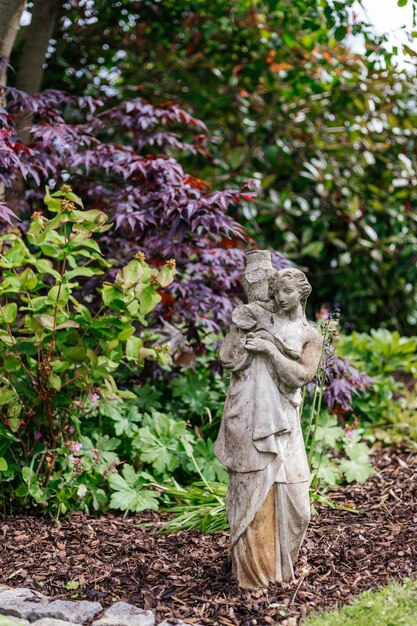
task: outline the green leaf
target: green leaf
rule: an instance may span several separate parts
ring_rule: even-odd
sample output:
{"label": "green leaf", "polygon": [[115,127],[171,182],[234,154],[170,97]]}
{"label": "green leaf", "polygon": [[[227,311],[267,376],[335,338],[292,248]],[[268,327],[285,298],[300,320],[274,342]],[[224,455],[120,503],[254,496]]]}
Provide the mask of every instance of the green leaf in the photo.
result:
{"label": "green leaf", "polygon": [[31,264],[39,274],[51,274],[55,278],[60,278],[60,273],[56,271],[53,267],[52,262],[48,259],[33,259],[33,261],[30,261]]}
{"label": "green leaf", "polygon": [[151,286],[146,287],[140,292],[139,296],[140,312],[145,315],[154,309],[161,300],[161,295]]}
{"label": "green leaf", "polygon": [[16,398],[16,393],[14,390],[6,388],[7,387],[1,387],[0,390],[0,405],[4,405],[9,403],[15,400]]}
{"label": "green leaf", "polygon": [[21,364],[18,358],[11,354],[9,356],[5,356],[3,362],[3,366],[6,372],[17,372],[21,368]]}
{"label": "green leaf", "polygon": [[19,418],[15,417],[13,417],[9,419],[10,429],[11,427],[12,432],[17,432],[20,426],[20,422]]}
{"label": "green leaf", "polygon": [[347,30],[345,26],[341,25],[342,26],[338,26],[335,31],[335,37],[336,41],[342,41],[345,37],[347,33]]}
{"label": "green leaf", "polygon": [[76,210],[71,213],[71,217],[74,222],[79,224],[88,223],[95,225],[95,224],[99,225],[104,224],[108,221],[108,216],[103,212],[99,210],[95,209],[83,211]]}
{"label": "green leaf", "polygon": [[9,324],[13,323],[16,318],[17,312],[17,303],[10,303],[0,307],[0,323],[3,322]]}
{"label": "green leaf", "polygon": [[37,286],[38,282],[36,275],[31,268],[26,268],[23,273],[21,273],[19,277],[21,282],[21,288],[25,290],[31,291]]}
{"label": "green leaf", "polygon": [[125,341],[131,337],[135,331],[135,327],[132,325],[127,325],[125,326],[127,327],[120,331],[117,337],[118,341]]}
{"label": "green leaf", "polygon": [[398,2],[397,3],[399,7],[403,7],[407,5],[408,1],[409,0],[398,0]]}
{"label": "green leaf", "polygon": [[294,47],[296,45],[296,41],[292,34],[288,31],[285,31],[282,35],[282,39],[285,44],[290,48]]}
{"label": "green leaf", "polygon": [[338,484],[340,480],[340,472],[337,466],[325,455],[321,460],[316,471],[316,475],[319,481],[329,486],[334,486]]}
{"label": "green leaf", "polygon": [[68,320],[66,321],[61,323],[56,326],[56,330],[58,330],[70,328],[80,328],[80,324],[77,322],[73,320]]}
{"label": "green leaf", "polygon": [[134,512],[140,512],[147,509],[158,510],[158,495],[156,492],[143,488],[148,477],[143,473],[136,474],[134,468],[129,465],[125,465],[122,471],[123,477],[118,474],[110,474],[108,481],[110,486],[114,491],[110,497],[110,508]]}
{"label": "green leaf", "polygon": [[345,459],[341,459],[339,463],[340,470],[344,475],[347,482],[354,482],[363,483],[371,476],[375,474],[375,472],[369,461],[363,462],[354,461]]}
{"label": "green leaf", "polygon": [[126,342],[125,353],[126,351],[126,357],[130,360],[138,360],[139,356],[139,352],[143,345],[143,341],[139,338],[134,336],[129,338]]}
{"label": "green leaf", "polygon": [[175,274],[176,274],[176,270],[172,268],[168,265],[164,265],[166,266],[163,266],[159,273],[157,277],[157,279],[161,287],[165,287],[169,285],[169,284],[173,282]]}
{"label": "green leaf", "polygon": [[124,511],[139,512],[146,510],[158,510],[158,494],[149,490],[136,491],[129,488],[127,489],[122,489],[111,494],[110,501],[110,508]]}
{"label": "green leaf", "polygon": [[59,392],[61,389],[62,384],[61,379],[57,374],[51,373],[49,376],[48,380],[50,384],[55,390]]}
{"label": "green leaf", "polygon": [[318,257],[323,250],[324,248],[324,243],[320,241],[316,241],[310,243],[301,250],[301,254],[307,256]]}
{"label": "green leaf", "polygon": [[148,276],[150,272],[148,268],[141,262],[137,260],[131,260],[125,267],[118,271],[116,276],[115,283],[118,286],[123,290],[126,290],[141,283],[144,276]]}
{"label": "green leaf", "polygon": [[41,326],[49,330],[53,330],[55,321],[53,316],[48,314],[38,314],[40,315],[35,315],[34,318]]}
{"label": "green leaf", "polygon": [[123,311],[125,310],[124,295],[122,292],[112,285],[108,283],[104,283],[102,289],[102,295],[103,303],[108,306],[117,310]]}
{"label": "green leaf", "polygon": [[180,457],[179,452],[183,449],[187,442],[194,442],[194,436],[188,431],[186,423],[182,420],[175,420],[167,415],[153,411],[152,416],[148,416],[146,420],[147,425],[140,429],[133,443],[138,452],[141,460],[146,463],[150,463],[158,474],[174,471],[180,464]]}
{"label": "green leaf", "polygon": [[82,276],[83,277],[91,277],[95,275],[103,274],[103,270],[91,268],[89,267],[85,267],[81,266],[67,272],[65,272],[65,279],[69,281],[76,277]]}
{"label": "green leaf", "polygon": [[8,465],[6,460],[4,457],[0,457],[0,472],[4,472],[7,471],[8,467]]}
{"label": "green leaf", "polygon": [[53,196],[56,194],[51,195],[48,186],[46,186],[46,192],[44,198],[44,202],[47,206],[50,211],[52,212],[56,212],[60,211],[61,207],[61,200],[58,198]]}
{"label": "green leaf", "polygon": [[61,306],[65,306],[68,302],[70,294],[71,293],[69,288],[65,283],[60,285],[56,285],[50,289],[47,296],[49,301],[55,304],[55,303]]}

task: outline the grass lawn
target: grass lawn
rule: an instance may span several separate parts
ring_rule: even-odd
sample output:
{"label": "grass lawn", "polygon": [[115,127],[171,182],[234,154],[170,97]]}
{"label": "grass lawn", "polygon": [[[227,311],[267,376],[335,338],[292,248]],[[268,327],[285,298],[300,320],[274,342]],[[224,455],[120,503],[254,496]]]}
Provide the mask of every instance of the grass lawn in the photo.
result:
{"label": "grass lawn", "polygon": [[402,584],[393,583],[386,587],[374,592],[366,592],[361,594],[349,605],[339,610],[314,615],[303,622],[303,626],[417,626],[417,580],[406,579]]}

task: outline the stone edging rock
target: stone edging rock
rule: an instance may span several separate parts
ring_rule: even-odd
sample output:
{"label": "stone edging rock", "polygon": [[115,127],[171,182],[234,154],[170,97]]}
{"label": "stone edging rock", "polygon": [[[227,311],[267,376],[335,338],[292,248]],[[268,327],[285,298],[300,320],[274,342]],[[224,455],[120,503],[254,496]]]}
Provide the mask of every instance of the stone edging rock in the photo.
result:
{"label": "stone edging rock", "polygon": [[[155,614],[151,611],[141,609],[124,602],[118,602],[105,610],[99,602],[81,601],[53,600],[38,592],[25,588],[19,588],[13,589],[8,587],[0,586],[0,626],[81,626],[85,625],[94,626],[155,626]],[[183,622],[164,620],[159,626],[173,626],[174,622],[178,626],[188,626]]]}

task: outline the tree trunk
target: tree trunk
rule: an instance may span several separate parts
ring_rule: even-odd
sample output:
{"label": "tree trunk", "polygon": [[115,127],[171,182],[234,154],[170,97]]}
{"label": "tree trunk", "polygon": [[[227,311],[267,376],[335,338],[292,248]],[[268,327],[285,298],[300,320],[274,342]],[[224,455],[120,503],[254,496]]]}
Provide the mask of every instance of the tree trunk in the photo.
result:
{"label": "tree trunk", "polygon": [[20,19],[24,9],[25,4],[25,0],[0,0],[0,81],[0,85],[6,85],[7,73],[7,66],[12,48],[19,28]]}
{"label": "tree trunk", "polygon": [[[58,0],[35,0],[32,10],[32,16],[31,23],[26,29],[22,52],[19,59],[16,83],[16,88],[31,94],[39,92],[41,88],[43,75],[43,67],[49,42],[53,33],[59,5]],[[9,195],[9,200],[18,216],[21,212],[21,202],[24,196],[24,181],[22,175],[17,175]],[[28,144],[30,140],[30,134],[29,129],[32,122],[32,114],[26,113],[16,123],[16,131],[21,143]]]}
{"label": "tree trunk", "polygon": [[[25,0],[0,0],[0,91],[0,108],[4,103],[4,90],[1,88],[7,85],[7,70],[11,52],[19,27],[20,19],[25,6]],[[0,201],[4,200],[5,194],[4,184],[0,184]]]}
{"label": "tree trunk", "polygon": [[59,4],[57,0],[35,0],[32,12],[32,19],[30,24],[26,30],[23,48],[19,61],[16,84],[17,88],[28,93],[37,93],[41,88],[43,73],[43,66],[49,42],[52,36],[58,10]]}

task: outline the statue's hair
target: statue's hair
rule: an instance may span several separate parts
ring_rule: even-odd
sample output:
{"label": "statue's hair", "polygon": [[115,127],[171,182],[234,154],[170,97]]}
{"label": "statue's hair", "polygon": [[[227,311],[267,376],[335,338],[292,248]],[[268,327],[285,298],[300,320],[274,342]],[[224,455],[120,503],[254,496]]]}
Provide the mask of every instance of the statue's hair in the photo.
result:
{"label": "statue's hair", "polygon": [[300,295],[300,301],[302,305],[304,314],[305,317],[305,310],[307,298],[311,294],[312,288],[304,272],[296,268],[284,268],[286,269],[279,270],[275,272],[270,276],[268,285],[270,298],[273,298],[279,290],[280,284],[284,278],[294,279]]}

